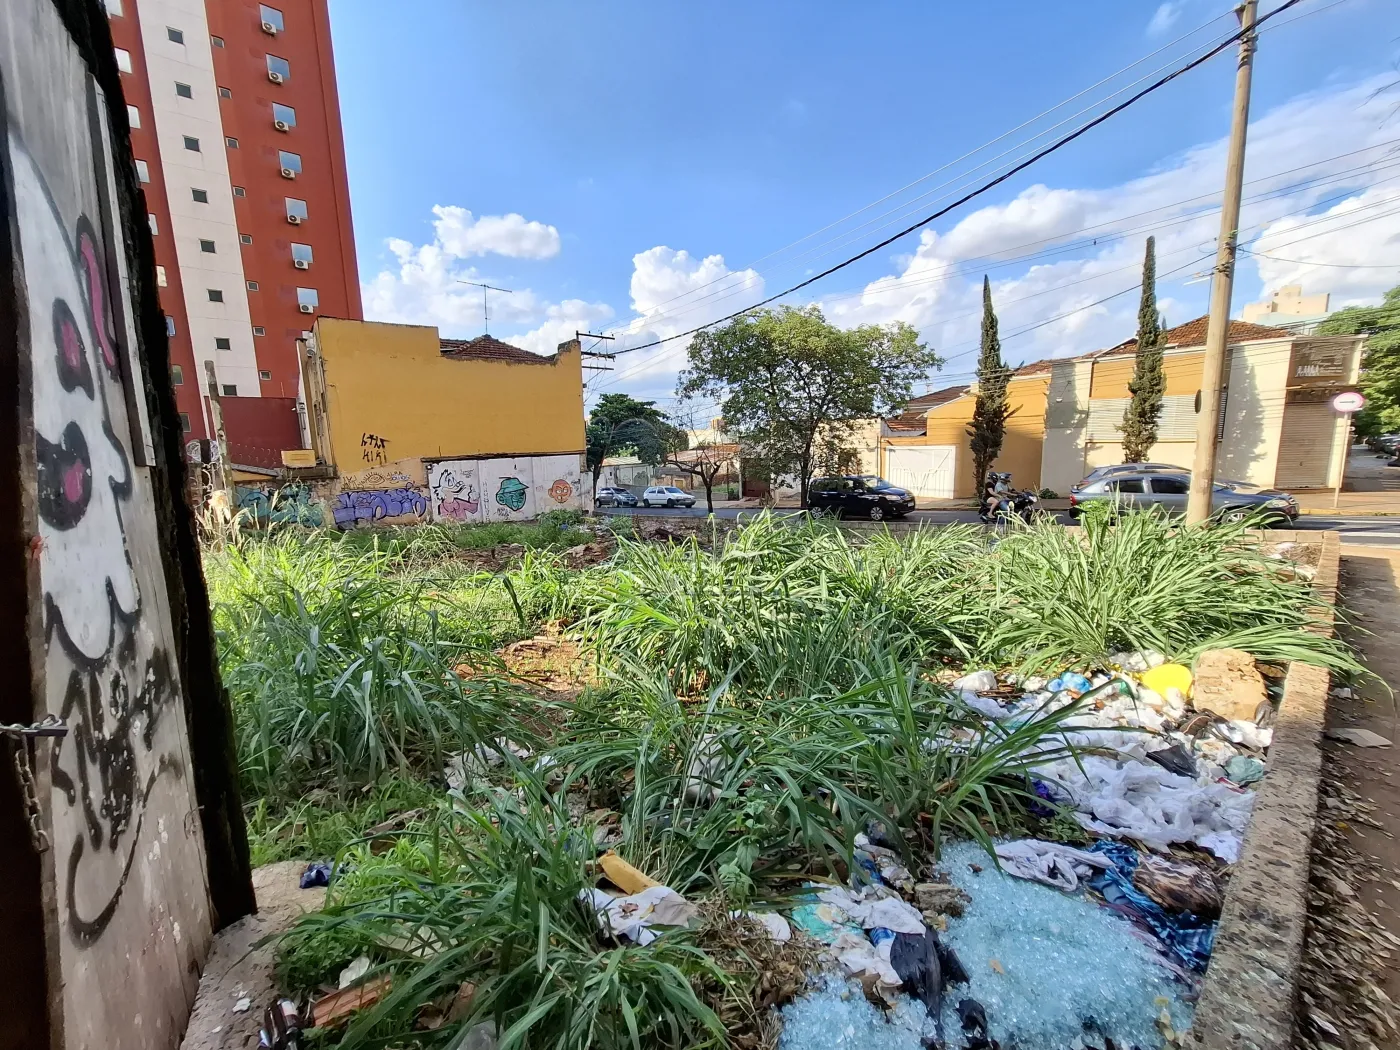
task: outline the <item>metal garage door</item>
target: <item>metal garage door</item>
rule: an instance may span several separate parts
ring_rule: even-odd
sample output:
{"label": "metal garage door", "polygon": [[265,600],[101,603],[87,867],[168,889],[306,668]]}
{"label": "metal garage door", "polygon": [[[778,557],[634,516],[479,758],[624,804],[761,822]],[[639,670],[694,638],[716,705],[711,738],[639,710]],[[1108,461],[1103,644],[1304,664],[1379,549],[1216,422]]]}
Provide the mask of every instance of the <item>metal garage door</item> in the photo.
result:
{"label": "metal garage door", "polygon": [[892,447],[887,450],[887,479],[894,484],[906,488],[918,497],[952,499],[954,491],[956,446],[918,446],[914,447]]}
{"label": "metal garage door", "polygon": [[1274,483],[1281,488],[1323,488],[1329,485],[1334,452],[1339,440],[1339,432],[1345,421],[1334,412],[1328,403],[1288,403],[1285,408]]}

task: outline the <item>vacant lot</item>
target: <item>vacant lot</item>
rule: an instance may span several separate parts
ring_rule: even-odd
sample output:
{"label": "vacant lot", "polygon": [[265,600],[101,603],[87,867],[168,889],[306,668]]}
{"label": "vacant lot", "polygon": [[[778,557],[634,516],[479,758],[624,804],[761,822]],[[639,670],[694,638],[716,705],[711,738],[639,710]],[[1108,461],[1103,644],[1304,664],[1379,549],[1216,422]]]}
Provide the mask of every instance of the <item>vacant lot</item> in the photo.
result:
{"label": "vacant lot", "polygon": [[[342,968],[364,955],[375,991],[348,1024],[316,1032],[321,1046],[451,1046],[476,1024],[490,1024],[503,1046],[761,1046],[779,1038],[773,1007],[800,993],[824,945],[802,932],[780,943],[730,911],[790,914],[809,884],[887,883],[918,905],[934,929],[959,896],[935,864],[948,846],[1024,837],[1089,844],[1088,816],[1073,794],[1047,788],[1049,767],[1165,746],[1194,713],[1137,686],[1131,652],[1187,664],[1210,649],[1241,649],[1257,658],[1269,684],[1291,659],[1354,667],[1340,644],[1309,632],[1308,568],[1262,548],[1240,527],[1176,531],[1155,515],[1128,515],[1118,526],[1034,527],[993,542],[972,526],[852,537],[832,526],[761,519],[732,534],[622,536],[566,516],[537,525],[336,534],[287,530],[216,545],[206,553],[224,679],[234,698],[239,755],[255,860],[332,860],[335,871],[326,911],[303,920],[281,944],[279,976],[288,992],[313,998],[336,986]],[[600,882],[605,849],[685,899],[687,921],[653,939],[637,930],[601,932],[597,911],[579,904]],[[1120,695],[1159,705],[1142,718],[1110,718]],[[1073,669],[1095,674],[1095,690],[1050,681]],[[997,681],[949,688],[957,677],[980,668],[997,672]],[[1226,864],[1197,849],[1194,857],[1227,878]],[[1220,772],[1201,759],[1201,785]]]}

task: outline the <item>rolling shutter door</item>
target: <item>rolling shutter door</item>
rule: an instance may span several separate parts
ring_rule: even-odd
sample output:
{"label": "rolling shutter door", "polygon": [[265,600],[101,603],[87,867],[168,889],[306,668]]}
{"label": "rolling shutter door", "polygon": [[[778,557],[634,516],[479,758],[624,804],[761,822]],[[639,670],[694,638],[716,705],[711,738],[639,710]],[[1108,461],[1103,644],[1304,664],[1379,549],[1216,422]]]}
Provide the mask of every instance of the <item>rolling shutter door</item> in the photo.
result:
{"label": "rolling shutter door", "polygon": [[1331,461],[1339,427],[1339,418],[1327,403],[1295,403],[1285,406],[1274,484],[1282,488],[1323,488],[1328,486]]}

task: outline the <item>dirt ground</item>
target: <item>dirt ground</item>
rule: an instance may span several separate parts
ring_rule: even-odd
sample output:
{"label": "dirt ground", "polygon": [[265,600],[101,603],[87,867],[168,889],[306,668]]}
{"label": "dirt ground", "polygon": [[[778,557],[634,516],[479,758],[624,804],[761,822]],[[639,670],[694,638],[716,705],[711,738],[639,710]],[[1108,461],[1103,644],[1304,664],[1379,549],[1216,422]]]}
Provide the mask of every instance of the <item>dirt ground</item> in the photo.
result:
{"label": "dirt ground", "polygon": [[1308,940],[1304,961],[1299,1026],[1299,1046],[1342,1046],[1361,1050],[1400,1043],[1392,1026],[1396,1013],[1390,1003],[1400,1003],[1400,816],[1400,726],[1397,722],[1397,700],[1391,689],[1400,690],[1400,648],[1395,643],[1400,624],[1400,551],[1378,548],[1344,547],[1341,568],[1341,603],[1350,626],[1343,630],[1376,678],[1362,682],[1351,697],[1333,694],[1328,705],[1326,729],[1362,728],[1394,742],[1390,747],[1366,747],[1331,739],[1324,740],[1324,781],[1321,794],[1318,838],[1314,845]]}
{"label": "dirt ground", "polygon": [[252,1050],[258,1046],[263,1012],[276,995],[272,976],[273,946],[254,947],[260,939],[288,928],[298,915],[321,908],[326,892],[324,888],[301,890],[298,881],[307,864],[303,861],[287,861],[263,866],[252,873],[259,912],[234,923],[216,937],[213,950],[204,968],[196,1001],[182,1045],[182,1050]]}

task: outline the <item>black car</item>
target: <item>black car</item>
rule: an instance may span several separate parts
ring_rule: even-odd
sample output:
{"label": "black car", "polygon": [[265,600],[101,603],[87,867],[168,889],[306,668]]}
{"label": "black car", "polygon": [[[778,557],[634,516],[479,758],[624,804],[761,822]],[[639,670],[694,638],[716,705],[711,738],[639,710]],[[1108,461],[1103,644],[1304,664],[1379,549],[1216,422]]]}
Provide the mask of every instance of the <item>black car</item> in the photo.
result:
{"label": "black car", "polygon": [[875,521],[902,517],[915,509],[915,497],[907,490],[893,485],[884,479],[871,475],[815,478],[809,486],[808,503],[812,513],[833,514],[839,517],[857,517]]}
{"label": "black car", "polygon": [[606,486],[598,489],[595,494],[595,505],[602,506],[634,507],[638,505],[638,499],[632,492],[620,487],[610,487]]}

